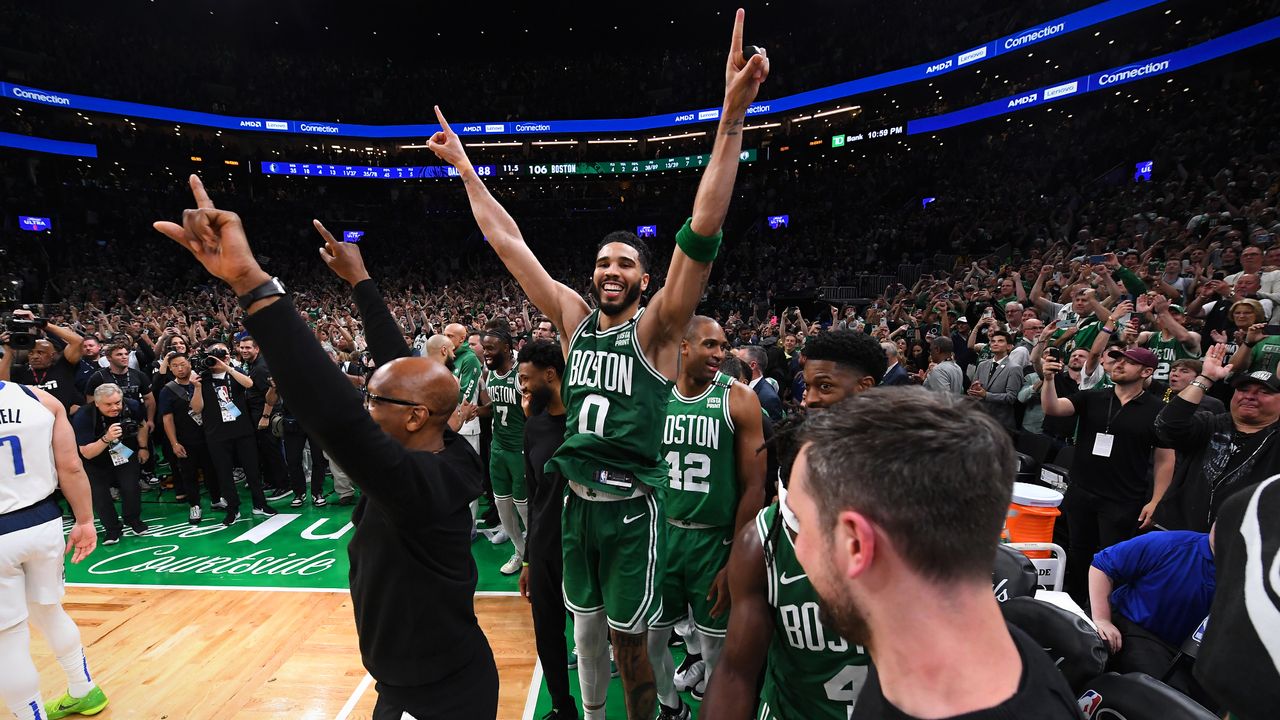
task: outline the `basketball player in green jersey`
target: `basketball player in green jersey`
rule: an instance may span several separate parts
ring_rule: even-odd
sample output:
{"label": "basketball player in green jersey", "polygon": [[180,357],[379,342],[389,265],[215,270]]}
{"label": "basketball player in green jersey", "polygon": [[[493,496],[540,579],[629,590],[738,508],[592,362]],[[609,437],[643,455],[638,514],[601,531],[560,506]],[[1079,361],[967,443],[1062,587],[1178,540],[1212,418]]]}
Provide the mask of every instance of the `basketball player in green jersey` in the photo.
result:
{"label": "basketball player in green jersey", "polygon": [[691,713],[675,689],[674,664],[668,645],[673,627],[691,612],[709,677],[720,654],[729,617],[727,563],[734,536],[752,520],[763,505],[766,458],[763,447],[763,414],[758,397],[749,387],[718,371],[731,346],[717,320],[695,315],[682,342],[680,376],[671,393],[664,422],[662,453],[670,468],[668,487],[663,491],[667,521],[667,566],[662,588],[662,614],[649,631],[649,646],[662,718],[688,719]]}
{"label": "basketball player in green jersey", "polygon": [[[848,643],[818,617],[818,597],[794,553],[795,523],[786,501],[785,488],[780,488],[779,500],[758,513],[753,523],[738,534],[729,561],[729,580],[733,604],[722,660],[709,685],[699,713],[700,720],[847,720],[867,672],[868,659],[863,649]],[[884,351],[870,335],[849,331],[829,331],[809,339],[804,349],[805,408],[811,413],[822,411],[847,397],[873,388],[886,371],[887,360]],[[757,683],[763,663],[766,682],[757,696]]]}
{"label": "basketball player in green jersey", "polygon": [[609,673],[605,626],[611,628],[616,660],[624,684],[627,712],[631,720],[651,720],[655,710],[655,688],[645,640],[648,625],[660,608],[659,591],[666,525],[655,489],[666,485],[668,470],[659,453],[666,402],[678,368],[681,339],[705,288],[720,243],[721,229],[733,192],[746,112],[770,69],[763,49],[744,56],[742,38],[744,12],[738,10],[725,70],[726,88],[711,156],[695,197],[692,216],[676,235],[676,246],[663,286],[643,308],[639,299],[650,283],[649,248],[632,233],[611,232],[598,247],[590,291],[598,307],[593,311],[578,292],[550,277],[526,244],[514,220],[490,194],[467,157],[463,144],[436,108],[442,130],[431,137],[428,148],[459,171],[481,232],[538,310],[559,329],[567,360],[562,393],[567,410],[567,438],[546,467],[566,476],[570,490],[563,513],[564,586],[566,605],[573,613],[585,720],[603,718]]}
{"label": "basketball player in green jersey", "polygon": [[506,319],[496,319],[489,322],[481,338],[485,366],[489,370],[487,386],[482,393],[482,406],[478,412],[480,416],[492,418],[492,440],[490,446],[489,473],[497,510],[503,530],[513,543],[515,552],[500,570],[503,575],[513,575],[521,571],[525,547],[524,529],[527,525],[527,495],[524,475],[523,436],[525,418]]}
{"label": "basketball player in green jersey", "polygon": [[1201,355],[1201,335],[1184,328],[1185,310],[1179,305],[1171,304],[1166,296],[1151,292],[1137,298],[1136,310],[1140,313],[1152,315],[1158,330],[1139,333],[1137,345],[1152,350],[1160,362],[1152,376],[1153,381],[1168,382],[1173,362],[1180,359],[1197,359]]}

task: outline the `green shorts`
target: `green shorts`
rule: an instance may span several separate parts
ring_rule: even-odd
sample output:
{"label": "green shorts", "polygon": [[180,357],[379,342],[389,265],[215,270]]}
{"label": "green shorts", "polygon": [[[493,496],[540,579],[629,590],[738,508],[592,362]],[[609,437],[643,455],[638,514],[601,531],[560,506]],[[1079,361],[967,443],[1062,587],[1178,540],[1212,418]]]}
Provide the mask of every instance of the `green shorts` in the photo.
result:
{"label": "green shorts", "polygon": [[585,500],[567,488],[562,516],[563,588],[566,607],[575,614],[589,614],[604,610],[610,627],[620,632],[635,634],[645,632],[661,611],[661,586],[665,555],[667,526],[660,497],[653,492],[632,499],[612,501]]}
{"label": "green shorts", "polygon": [[716,575],[727,565],[733,538],[733,528],[691,529],[668,524],[667,530],[668,556],[662,587],[662,612],[654,627],[659,628],[672,627],[685,618],[690,609],[696,627],[704,634],[714,637],[725,637],[729,614],[726,610],[717,618],[713,618],[710,612],[715,602],[706,599]]}
{"label": "green shorts", "polygon": [[492,488],[495,498],[513,498],[515,502],[524,502],[528,499],[525,478],[525,465],[523,452],[499,449],[496,445],[490,448],[489,474]]}

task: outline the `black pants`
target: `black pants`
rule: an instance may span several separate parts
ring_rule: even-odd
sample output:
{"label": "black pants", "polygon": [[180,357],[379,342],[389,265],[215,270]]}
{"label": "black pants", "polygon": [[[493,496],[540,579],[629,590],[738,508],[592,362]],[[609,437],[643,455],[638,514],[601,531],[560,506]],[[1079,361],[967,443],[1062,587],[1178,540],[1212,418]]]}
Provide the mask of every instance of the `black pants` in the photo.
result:
{"label": "black pants", "polygon": [[112,467],[105,467],[85,462],[85,468],[90,481],[93,509],[108,534],[119,534],[122,530],[121,521],[110,493],[113,482],[118,484],[125,524],[132,526],[140,524],[141,494],[139,483],[141,468],[136,455],[123,465]]}
{"label": "black pants", "polygon": [[280,441],[272,435],[269,429],[256,429],[255,436],[264,485],[269,488],[289,488],[289,479],[285,464]]}
{"label": "black pants", "polygon": [[576,703],[571,694],[567,664],[568,650],[566,640],[566,610],[562,594],[563,568],[561,533],[561,503],[558,499],[563,496],[563,483],[558,487],[536,488],[530,503],[527,556],[529,560],[529,589],[537,652],[553,707],[564,713],[576,714]]}
{"label": "black pants", "polygon": [[1064,498],[1063,509],[1068,524],[1069,540],[1067,572],[1065,582],[1067,592],[1084,608],[1088,605],[1088,571],[1094,555],[1101,550],[1133,537],[1138,531],[1138,517],[1145,501],[1121,501],[1102,497],[1073,484],[1069,486]]}
{"label": "black pants", "polygon": [[256,441],[254,435],[246,435],[241,437],[228,440],[209,440],[208,445],[209,451],[217,476],[221,494],[228,506],[228,512],[234,512],[239,509],[240,499],[234,483],[233,470],[236,466],[242,467],[245,472],[254,507],[259,508],[267,507],[260,474]]}
{"label": "black pants", "polygon": [[404,712],[419,720],[489,720],[496,718],[498,701],[498,674],[492,652],[487,641],[470,664],[452,675],[425,686],[412,687],[390,686],[378,681],[375,686],[379,696],[372,715],[372,720],[400,720]]}
{"label": "black pants", "polygon": [[[281,441],[284,451],[284,463],[287,469],[289,481],[288,487],[298,496],[306,495],[306,478],[303,467],[304,447],[310,439],[304,432],[292,432],[286,431]],[[312,443],[311,462],[311,490],[313,498],[323,496],[323,484],[328,462],[317,444]]]}
{"label": "black pants", "polygon": [[171,452],[171,463],[177,479],[176,489],[181,492],[191,507],[200,505],[200,491],[199,474],[203,473],[205,483],[211,502],[217,502],[220,498],[218,475],[212,461],[207,445],[202,442],[182,444],[188,456],[184,459]]}
{"label": "black pants", "polygon": [[1169,668],[1177,653],[1177,649],[1170,646],[1144,628],[1118,613],[1113,613],[1112,622],[1122,634],[1121,652],[1111,656],[1106,669],[1122,673],[1139,672],[1147,674],[1154,678],[1160,679]]}

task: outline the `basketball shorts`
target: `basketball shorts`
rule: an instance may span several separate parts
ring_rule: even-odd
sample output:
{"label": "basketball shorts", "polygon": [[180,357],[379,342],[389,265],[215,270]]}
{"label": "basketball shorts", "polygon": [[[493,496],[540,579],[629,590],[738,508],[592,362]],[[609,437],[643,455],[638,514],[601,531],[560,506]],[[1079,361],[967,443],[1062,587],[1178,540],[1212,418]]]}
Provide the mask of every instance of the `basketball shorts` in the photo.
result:
{"label": "basketball shorts", "polygon": [[516,502],[525,502],[527,497],[524,456],[522,451],[512,451],[501,449],[494,445],[490,450],[489,473],[494,496],[498,498],[511,498]]}
{"label": "basketball shorts", "polygon": [[28,616],[27,603],[54,604],[61,602],[64,592],[64,575],[63,552],[65,548],[62,520],[58,518],[31,527],[0,535],[0,629],[8,628],[26,620]]}
{"label": "basketball shorts", "polygon": [[662,585],[662,612],[653,627],[660,628],[673,627],[691,611],[695,627],[706,636],[725,637],[729,614],[727,608],[717,619],[710,616],[714,601],[706,599],[716,576],[727,564],[733,538],[733,528],[686,528],[668,524],[667,530],[667,562]]}
{"label": "basketball shorts", "polygon": [[645,632],[661,611],[661,586],[666,557],[666,524],[660,498],[652,491],[626,500],[586,500],[568,488],[562,513],[563,587],[567,609],[576,614],[588,614],[604,610],[610,627],[620,632],[635,634]]}

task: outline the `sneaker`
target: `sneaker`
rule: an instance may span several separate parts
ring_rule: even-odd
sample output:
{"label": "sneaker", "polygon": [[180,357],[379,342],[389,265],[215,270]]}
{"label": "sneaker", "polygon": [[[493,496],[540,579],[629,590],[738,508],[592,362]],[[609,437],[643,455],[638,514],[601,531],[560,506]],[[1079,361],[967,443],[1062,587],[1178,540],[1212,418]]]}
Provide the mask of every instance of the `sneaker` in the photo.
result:
{"label": "sneaker", "polygon": [[233,484],[245,484],[247,477],[243,468],[236,467],[238,468],[233,468]]}
{"label": "sneaker", "polygon": [[266,499],[272,501],[282,499],[292,494],[292,490],[285,488],[272,488],[267,490]]}
{"label": "sneaker", "polygon": [[197,525],[202,519],[202,511],[200,505],[190,506],[189,515],[189,523],[192,525]]}
{"label": "sneaker", "polygon": [[509,576],[519,573],[522,569],[523,563],[522,559],[519,553],[514,553],[508,561],[501,566],[500,570],[501,574]]}
{"label": "sneaker", "polygon": [[678,708],[671,708],[659,702],[659,711],[658,720],[690,720],[691,716],[691,711],[688,705],[681,699]]}
{"label": "sneaker", "polygon": [[579,717],[575,708],[570,708],[565,710],[561,710],[553,708],[542,716],[541,720],[578,720]]}
{"label": "sneaker", "polygon": [[240,519],[241,519],[241,515],[239,511],[229,511],[225,517],[222,524],[229,527]]}
{"label": "sneaker", "polygon": [[142,477],[143,481],[149,486],[153,487],[159,485],[161,481],[159,477],[149,473],[144,473]]}
{"label": "sneaker", "polygon": [[504,530],[498,529],[491,535],[488,537],[492,545],[500,545],[509,541],[509,537]]}
{"label": "sneaker", "polygon": [[146,479],[139,479],[139,487],[140,491],[145,492],[150,491],[153,486],[149,484]]}
{"label": "sneaker", "polygon": [[301,494],[295,494],[289,505],[292,508],[298,508],[303,506],[305,502],[305,495]]}
{"label": "sneaker", "polygon": [[343,496],[338,499],[337,504],[343,506],[355,505],[356,500],[354,495],[349,495],[347,496]]}
{"label": "sneaker", "polygon": [[45,705],[45,715],[51,720],[59,720],[73,714],[88,715],[95,715],[101,712],[108,704],[108,700],[103,692],[99,687],[95,686],[87,695],[81,698],[73,698],[68,692],[56,700],[50,702]]}
{"label": "sneaker", "polygon": [[702,702],[703,700],[708,682],[708,678],[704,677],[694,688],[689,691],[692,697],[699,702]]}
{"label": "sneaker", "polygon": [[256,516],[264,516],[268,517],[278,515],[277,511],[268,506],[254,507],[251,513]]}
{"label": "sneaker", "polygon": [[568,654],[568,658],[567,667],[570,670],[576,670],[578,667],[578,658],[575,652],[570,651]]}
{"label": "sneaker", "polygon": [[227,510],[228,506],[225,500],[219,499],[218,501],[211,503],[211,510]]}
{"label": "sneaker", "polygon": [[138,523],[130,525],[129,529],[131,533],[137,536],[145,535],[149,527],[143,522],[139,521]]}
{"label": "sneaker", "polygon": [[314,507],[324,507],[328,504],[324,496],[313,496],[313,499],[312,503]]}
{"label": "sneaker", "polygon": [[121,540],[122,536],[122,531],[107,531],[104,539],[101,544],[105,546],[118,544]]}
{"label": "sneaker", "polygon": [[705,663],[699,655],[688,655],[677,669],[674,675],[674,684],[677,692],[686,692],[691,690],[703,680],[705,673]]}
{"label": "sneaker", "polygon": [[684,647],[686,644],[684,637],[677,632],[672,632],[668,642],[668,647],[673,648],[680,647]]}

